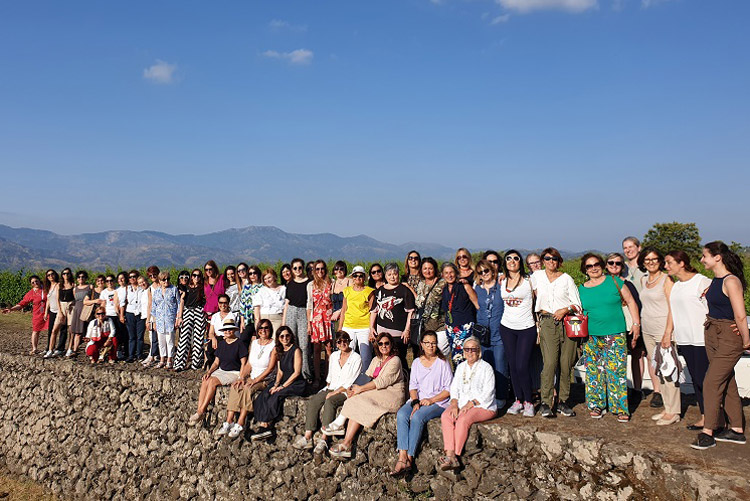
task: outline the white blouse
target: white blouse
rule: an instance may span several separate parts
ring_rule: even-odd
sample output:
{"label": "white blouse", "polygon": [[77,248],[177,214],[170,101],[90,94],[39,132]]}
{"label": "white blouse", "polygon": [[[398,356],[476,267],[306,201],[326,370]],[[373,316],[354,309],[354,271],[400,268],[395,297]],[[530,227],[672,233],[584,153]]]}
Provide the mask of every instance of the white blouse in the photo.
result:
{"label": "white blouse", "polygon": [[286,297],[286,286],[281,286],[275,290],[270,289],[270,288],[263,285],[253,297],[253,306],[260,306],[261,315],[276,314],[282,314]]}
{"label": "white blouse", "polygon": [[700,274],[696,274],[690,279],[684,282],[677,282],[673,285],[670,295],[670,305],[674,326],[673,336],[674,342],[679,345],[705,346],[704,325],[708,311],[707,303],[703,294],[711,283],[710,279]]}
{"label": "white blouse", "polygon": [[269,366],[271,356],[275,348],[275,343],[272,339],[267,345],[260,345],[257,339],[252,341],[247,362],[251,367],[250,377],[253,379],[261,375]]}
{"label": "white blouse", "polygon": [[341,351],[336,351],[330,356],[328,375],[326,379],[327,385],[320,391],[331,390],[336,390],[342,387],[349,389],[361,372],[362,368],[362,361],[360,355],[352,351],[342,368],[340,365]]}
{"label": "white blouse", "polygon": [[476,400],[479,404],[480,408],[492,411],[497,411],[495,396],[495,377],[494,372],[489,363],[480,358],[471,368],[466,360],[459,364],[457,368],[450,387],[450,399],[457,399],[459,410],[471,400]]}
{"label": "white blouse", "polygon": [[537,270],[531,276],[531,281],[532,285],[537,292],[535,312],[544,311],[553,314],[558,310],[563,308],[567,308],[571,305],[575,305],[581,308],[581,302],[578,290],[571,276],[565,273],[550,282],[545,270]]}

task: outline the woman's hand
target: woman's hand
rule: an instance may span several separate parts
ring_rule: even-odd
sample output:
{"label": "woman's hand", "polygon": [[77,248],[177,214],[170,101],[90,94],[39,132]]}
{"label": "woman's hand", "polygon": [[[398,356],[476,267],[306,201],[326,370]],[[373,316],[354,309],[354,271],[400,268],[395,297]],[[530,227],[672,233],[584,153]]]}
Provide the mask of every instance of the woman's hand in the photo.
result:
{"label": "woman's hand", "polygon": [[632,346],[635,347],[635,344],[636,340],[640,337],[640,325],[636,324],[633,324],[631,328],[631,333],[633,337]]}
{"label": "woman's hand", "polygon": [[211,376],[211,372],[209,371],[204,374],[202,378],[202,381],[204,381],[208,380]]}
{"label": "woman's hand", "polygon": [[554,319],[558,321],[560,321],[568,314],[569,310],[568,308],[562,308],[557,310],[556,310],[553,315]]}
{"label": "woman's hand", "polygon": [[432,400],[430,399],[422,399],[419,401],[419,405],[422,406],[429,406],[433,404]]}
{"label": "woman's hand", "polygon": [[410,329],[407,323],[407,326],[402,335],[402,342],[406,345],[410,344],[409,343],[410,337]]}
{"label": "woman's hand", "polygon": [[374,344],[377,338],[377,332],[375,328],[371,328],[370,331],[369,341]]}
{"label": "woman's hand", "polygon": [[218,348],[218,339],[215,337],[211,339],[212,348],[215,350]]}
{"label": "woman's hand", "polygon": [[46,312],[43,317],[43,320],[46,321],[48,320],[48,315]]}
{"label": "woman's hand", "polygon": [[665,349],[667,349],[671,347],[671,335],[667,333],[665,333],[662,338],[661,343],[661,347]]}
{"label": "woman's hand", "polygon": [[469,401],[462,407],[459,413],[459,415],[462,415],[469,411],[471,409],[475,407],[473,401]]}
{"label": "woman's hand", "polygon": [[283,388],[280,386],[276,385],[271,389],[269,393],[272,394],[274,394],[281,390]]}
{"label": "woman's hand", "polygon": [[454,401],[452,401],[449,407],[449,411],[451,416],[455,419],[459,417],[459,411],[457,403]]}
{"label": "woman's hand", "polygon": [[341,314],[341,310],[338,310],[334,312],[331,317],[331,321],[333,321],[334,322],[339,320]]}

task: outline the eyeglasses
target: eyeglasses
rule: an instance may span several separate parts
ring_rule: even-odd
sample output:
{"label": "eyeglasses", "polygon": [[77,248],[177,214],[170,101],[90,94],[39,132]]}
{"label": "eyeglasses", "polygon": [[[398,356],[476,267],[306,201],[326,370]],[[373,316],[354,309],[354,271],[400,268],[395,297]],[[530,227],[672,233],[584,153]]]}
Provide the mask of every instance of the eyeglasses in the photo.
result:
{"label": "eyeglasses", "polygon": [[488,269],[484,269],[480,271],[479,272],[480,275],[491,274],[491,271]]}
{"label": "eyeglasses", "polygon": [[622,261],[618,261],[608,260],[607,263],[607,265],[614,266],[622,266],[623,264],[623,262]]}
{"label": "eyeglasses", "polygon": [[466,353],[478,353],[480,352],[480,348],[472,347],[466,347],[462,350]]}
{"label": "eyeglasses", "polygon": [[419,257],[417,256],[409,256],[408,259],[410,261],[418,261],[419,259]]}
{"label": "eyeglasses", "polygon": [[391,344],[390,342],[386,341],[381,341],[383,342],[378,342],[378,346],[384,347],[386,346],[390,346]]}
{"label": "eyeglasses", "polygon": [[528,264],[530,266],[534,266],[542,264],[540,263],[542,262],[538,260],[536,261],[529,261]]}
{"label": "eyeglasses", "polygon": [[85,279],[88,278],[84,275],[78,275],[77,278],[80,279]]}
{"label": "eyeglasses", "polygon": [[559,261],[559,259],[555,256],[550,256],[548,255],[543,257],[544,261]]}
{"label": "eyeglasses", "polygon": [[437,343],[435,342],[422,341],[422,344],[426,346],[437,346]]}
{"label": "eyeglasses", "polygon": [[585,265],[585,269],[587,270],[595,268],[601,268],[601,264],[600,263],[596,263],[594,264],[587,264]]}
{"label": "eyeglasses", "polygon": [[267,326],[262,326],[257,328],[258,331],[270,331],[271,329],[271,327]]}
{"label": "eyeglasses", "polygon": [[337,344],[341,344],[348,345],[351,341],[350,339],[346,338],[341,338],[337,340]]}
{"label": "eyeglasses", "polygon": [[297,271],[303,270],[303,267],[299,266],[295,266],[291,268],[294,270]]}
{"label": "eyeglasses", "polygon": [[459,255],[458,258],[459,260],[466,259],[468,260],[469,258],[469,256],[465,255]]}
{"label": "eyeglasses", "polygon": [[645,263],[649,263],[650,264],[659,262],[659,259],[657,258],[646,258],[642,261]]}
{"label": "eyeglasses", "polygon": [[356,273],[352,275],[353,278],[358,279],[362,279],[366,276],[362,273]]}
{"label": "eyeglasses", "polygon": [[219,301],[218,304],[221,305],[227,305],[229,304],[228,301]]}
{"label": "eyeglasses", "polygon": [[381,274],[384,272],[380,269],[375,269],[370,271],[371,274]]}
{"label": "eyeglasses", "polygon": [[513,261],[518,262],[520,261],[520,257],[516,255],[510,255],[512,256],[507,256],[505,257],[505,261],[508,262]]}

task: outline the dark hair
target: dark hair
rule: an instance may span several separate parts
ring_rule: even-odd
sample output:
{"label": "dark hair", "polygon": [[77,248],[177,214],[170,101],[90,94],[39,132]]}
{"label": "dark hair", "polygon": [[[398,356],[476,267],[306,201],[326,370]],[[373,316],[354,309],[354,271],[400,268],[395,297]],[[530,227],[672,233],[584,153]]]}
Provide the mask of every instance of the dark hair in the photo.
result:
{"label": "dark hair", "polygon": [[75,281],[73,277],[72,269],[68,267],[67,267],[62,270],[62,271],[60,275],[61,277],[61,285],[65,285],[65,281],[62,277],[65,273],[67,271],[70,277],[70,283],[74,285]]}
{"label": "dark hair", "polygon": [[713,256],[722,256],[722,261],[729,272],[740,280],[743,292],[747,289],[747,283],[744,274],[744,269],[742,260],[739,255],[729,249],[729,248],[723,241],[713,241],[703,246]]}
{"label": "dark hair", "polygon": [[638,257],[638,266],[641,271],[646,271],[644,263],[645,258],[648,254],[652,253],[656,254],[659,262],[659,269],[662,270],[664,269],[664,255],[660,251],[655,248],[651,247],[647,247],[641,251]]}
{"label": "dark hair", "polygon": [[96,280],[102,279],[100,280],[105,281],[106,281],[106,279],[105,275],[99,274],[98,276],[97,274]]}
{"label": "dark hair", "polygon": [[192,270],[188,284],[188,288],[192,288],[193,280],[192,274],[198,273],[198,283],[197,287],[199,294],[199,301],[202,302],[205,296],[204,283],[204,276],[202,270],[196,268]]}
{"label": "dark hair", "polygon": [[127,277],[129,280],[129,275],[134,273],[136,280],[139,276],[140,278],[140,272],[134,268],[127,273]]}
{"label": "dark hair", "polygon": [[261,286],[263,283],[262,276],[263,278],[263,273],[261,269],[257,266],[255,265],[247,266],[246,264],[247,270],[248,281],[249,279],[250,281],[250,272],[255,270],[258,282]]}
{"label": "dark hair", "polygon": [[222,298],[226,298],[228,302],[230,299],[228,295],[224,293],[217,295],[217,301],[221,300]]}
{"label": "dark hair", "polygon": [[86,281],[89,279],[89,275],[87,271],[85,270],[79,270],[76,274],[76,278],[80,277],[78,276],[83,276],[85,282]]}
{"label": "dark hair", "polygon": [[[269,319],[266,318],[262,319],[258,322],[258,327],[259,329],[265,324],[267,324],[270,328],[269,334],[269,338],[273,339],[274,329],[272,322]],[[258,331],[258,337],[259,335],[259,330]]]}
{"label": "dark hair", "polygon": [[310,261],[305,266],[305,275],[308,279],[309,280],[313,280],[314,276],[314,262]]}
{"label": "dark hair", "polygon": [[487,259],[488,256],[493,255],[499,256],[497,257],[501,259],[503,258],[502,254],[496,251],[492,250],[487,250],[483,253],[482,258],[483,259]]}
{"label": "dark hair", "polygon": [[29,282],[36,279],[36,280],[40,282],[40,284],[43,284],[43,282],[39,276],[37,275],[31,275],[29,278]]}
{"label": "dark hair", "polygon": [[341,330],[343,331],[338,331],[334,333],[334,339],[338,342],[341,338],[345,336],[351,341],[351,335],[346,331]]}
{"label": "dark hair", "polygon": [[51,273],[53,275],[55,283],[59,283],[60,278],[59,277],[58,273],[53,269],[49,269],[45,272],[44,285],[44,289],[45,293],[48,293],[51,287],[52,281],[49,280],[48,275],[49,274]]}
{"label": "dark hair", "polygon": [[291,263],[292,267],[296,262],[301,263],[301,264],[304,269],[305,265],[305,261],[301,258],[297,257],[295,258],[293,258],[290,263]]}
{"label": "dark hair", "polygon": [[421,257],[420,253],[416,250],[410,250],[407,254],[405,258],[404,265],[404,273],[402,276],[402,281],[406,282],[410,274],[409,259],[409,255],[416,253],[418,262],[418,270],[421,265]]}
{"label": "dark hair", "polygon": [[[287,280],[283,277],[283,270],[288,269],[290,273],[293,277],[292,269],[291,268],[291,264],[287,263],[286,263],[281,266],[281,267],[279,271],[280,281],[281,285],[285,285],[287,284]],[[263,273],[261,276],[261,284],[262,282],[262,277],[267,273]]]}
{"label": "dark hair", "polygon": [[[377,345],[381,339],[386,338],[390,341],[390,349],[387,356],[395,356],[397,353],[397,351],[393,337],[387,332],[382,332],[377,335],[375,343]],[[378,347],[375,351],[377,358],[381,358],[382,355]]]}
{"label": "dark hair", "polygon": [[502,262],[503,271],[506,278],[510,276],[509,271],[507,265],[507,259],[509,255],[516,254],[519,258],[519,272],[522,277],[527,277],[528,275],[525,269],[525,265],[523,257],[520,252],[514,249],[510,249],[506,251]]}
{"label": "dark hair", "polygon": [[233,265],[229,265],[225,268],[224,275],[224,280],[225,286],[229,286],[229,281],[227,277],[227,272],[232,269],[235,273],[235,283],[239,285],[237,271],[236,267]]}
{"label": "dark hair", "polygon": [[372,277],[372,269],[376,266],[380,268],[382,273],[382,280],[385,281],[385,277],[384,270],[383,266],[379,263],[376,262],[371,264],[368,271],[368,286],[371,288],[375,289],[376,287],[376,283],[374,279]]}
{"label": "dark hair", "polygon": [[127,283],[128,277],[128,272],[124,270],[118,273],[116,278],[117,278],[118,282],[121,275],[125,280]]}
{"label": "dark hair", "polygon": [[188,278],[190,277],[190,273],[188,270],[184,269],[178,273],[178,279],[180,275],[181,276],[188,276]]}
{"label": "dark hair", "polygon": [[344,274],[348,276],[348,267],[345,261],[339,260],[334,265],[334,272],[336,268],[343,268]]}
{"label": "dark hair", "polygon": [[294,333],[290,327],[286,326],[281,326],[276,333],[276,341],[275,348],[279,361],[283,355],[284,351],[284,347],[280,340],[280,334],[287,331],[290,335],[291,344],[296,346],[296,337]]}
{"label": "dark hair", "polygon": [[437,261],[433,258],[429,256],[428,256],[424,258],[423,258],[420,264],[420,277],[423,278],[422,269],[423,265],[428,263],[432,265],[434,269],[435,275],[437,277],[439,273],[439,267]]}
{"label": "dark hair", "polygon": [[549,247],[544,249],[541,253],[541,258],[543,259],[546,255],[550,255],[556,259],[558,263],[558,265],[562,265],[563,261],[563,258],[560,253],[557,249],[552,247]]}
{"label": "dark hair", "polygon": [[603,274],[606,268],[606,264],[603,258],[599,254],[591,252],[587,252],[581,259],[580,266],[580,270],[584,275],[588,276],[585,266],[586,266],[586,261],[592,258],[597,259],[598,263],[601,267]]}
{"label": "dark hair", "polygon": [[690,258],[688,254],[681,250],[675,250],[667,253],[665,257],[670,257],[676,261],[684,264],[684,269],[688,272],[695,273],[696,271],[692,266],[690,262]]}
{"label": "dark hair", "polygon": [[[420,344],[424,341],[425,337],[430,336],[434,336],[436,343],[438,338],[436,332],[432,330],[427,330],[422,333],[420,340]],[[445,356],[440,349],[436,345],[436,356],[442,360],[445,360]],[[420,356],[424,354],[424,349],[420,345]]]}
{"label": "dark hair", "polygon": [[208,260],[203,266],[203,271],[201,272],[205,273],[205,270],[206,266],[211,266],[216,275],[218,280],[219,273],[219,269],[218,266],[214,260]]}
{"label": "dark hair", "polygon": [[147,275],[154,275],[158,276],[158,275],[160,272],[160,270],[158,266],[153,265],[147,268]]}

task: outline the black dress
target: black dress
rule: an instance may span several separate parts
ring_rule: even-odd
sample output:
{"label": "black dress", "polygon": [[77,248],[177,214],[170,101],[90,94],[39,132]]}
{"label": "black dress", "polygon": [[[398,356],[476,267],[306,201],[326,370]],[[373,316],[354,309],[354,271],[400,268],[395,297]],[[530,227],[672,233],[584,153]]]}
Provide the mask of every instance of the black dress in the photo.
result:
{"label": "black dress", "polygon": [[[300,375],[292,384],[273,394],[270,393],[271,386],[260,393],[253,403],[254,415],[256,421],[270,423],[279,417],[282,412],[284,398],[288,396],[301,396],[305,389],[305,380]],[[294,363],[295,353],[299,348],[295,346],[282,355],[280,363],[280,369],[282,373],[281,384],[284,384],[290,375],[294,373]]]}

